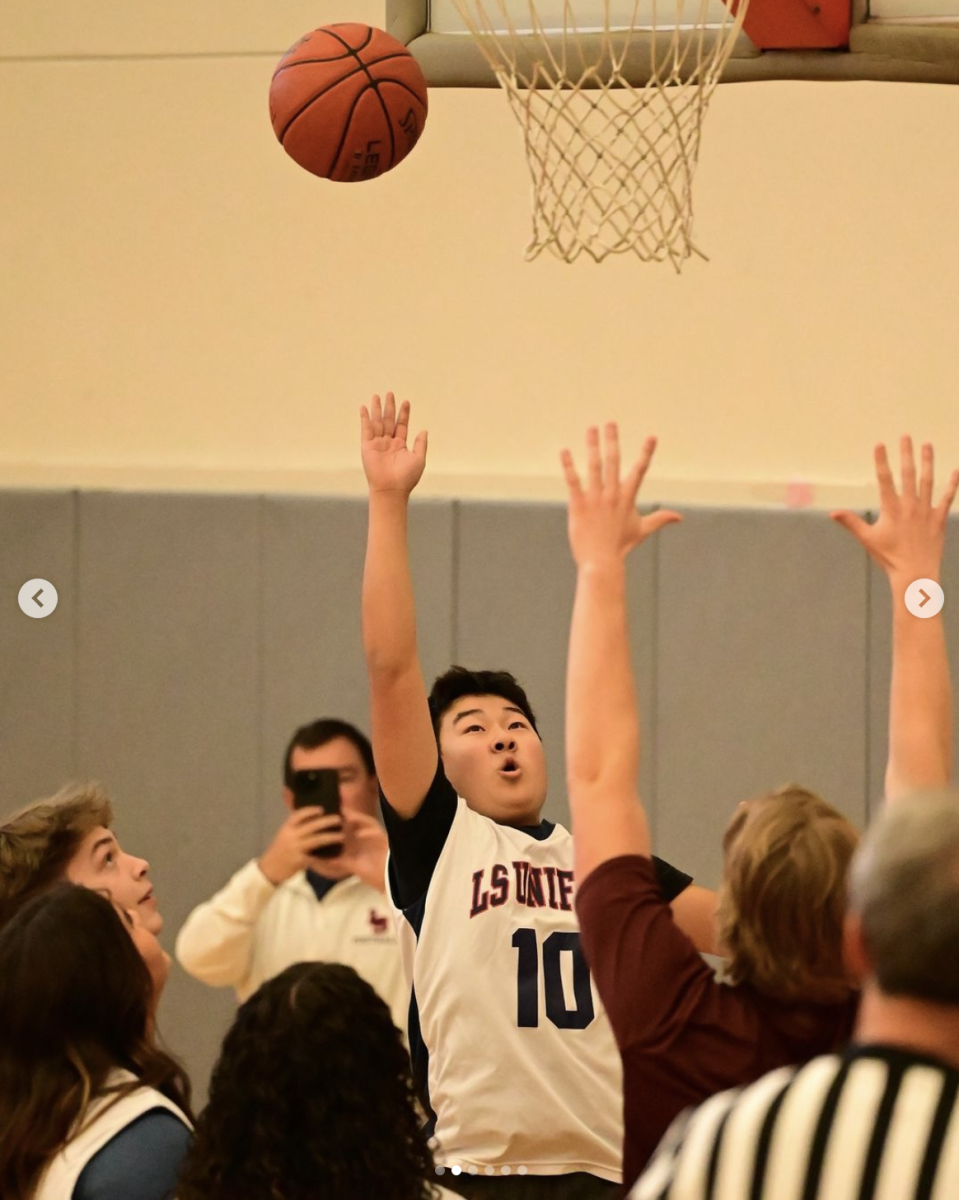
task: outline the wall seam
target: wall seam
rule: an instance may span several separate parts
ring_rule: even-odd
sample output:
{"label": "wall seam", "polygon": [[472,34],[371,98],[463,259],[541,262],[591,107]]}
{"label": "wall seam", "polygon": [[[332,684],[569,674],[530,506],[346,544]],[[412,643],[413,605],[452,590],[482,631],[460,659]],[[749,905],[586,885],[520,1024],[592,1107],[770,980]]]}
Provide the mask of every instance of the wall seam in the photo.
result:
{"label": "wall seam", "polygon": [[460,630],[459,625],[460,608],[459,603],[459,592],[461,576],[461,558],[460,517],[461,501],[453,499],[451,509],[451,573],[450,618],[450,660],[443,668],[459,661]]}
{"label": "wall seam", "polygon": [[79,778],[80,758],[80,637],[81,633],[80,610],[81,601],[80,584],[81,542],[81,506],[79,489],[71,489],[72,513],[72,538],[73,560],[72,566],[73,582],[72,623],[73,627],[72,650],[72,688],[73,692],[72,715],[72,755],[71,774],[74,779]]}
{"label": "wall seam", "polygon": [[[872,705],[873,683],[873,656],[872,652],[873,626],[872,619],[874,576],[869,555],[863,552],[863,557],[865,576],[865,629],[864,646],[865,666],[864,677],[865,699],[864,742],[865,766],[865,784],[866,788],[865,805],[866,826],[871,821],[874,797],[873,761],[872,757],[873,741],[873,724]],[[864,515],[871,523],[875,518],[875,513],[868,512]]]}
{"label": "wall seam", "polygon": [[257,800],[256,844],[253,848],[254,855],[259,854],[264,844],[264,800],[266,792],[265,767],[265,697],[264,692],[265,664],[265,574],[264,523],[266,499],[261,493],[256,500],[254,533],[256,573],[255,586],[256,626],[254,661],[254,697],[256,720],[255,752],[256,756]]}

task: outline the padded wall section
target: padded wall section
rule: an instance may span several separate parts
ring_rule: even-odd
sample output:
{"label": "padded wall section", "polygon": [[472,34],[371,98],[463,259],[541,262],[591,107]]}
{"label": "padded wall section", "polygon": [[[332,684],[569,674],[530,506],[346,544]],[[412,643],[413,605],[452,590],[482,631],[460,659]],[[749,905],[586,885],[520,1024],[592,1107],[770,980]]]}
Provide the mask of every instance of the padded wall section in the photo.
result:
{"label": "padded wall section", "polygon": [[[870,568],[869,627],[870,631],[869,678],[869,702],[868,715],[870,735],[869,773],[867,795],[871,815],[875,815],[881,805],[884,793],[886,761],[888,752],[889,691],[891,673],[892,635],[892,597],[885,576],[876,568]],[[956,618],[959,606],[959,519],[955,515],[950,520],[941,581],[945,598],[943,612],[953,685],[959,677],[959,623]],[[959,709],[954,705],[954,745],[959,733]]]}
{"label": "padded wall section", "polygon": [[[0,659],[0,817],[41,796],[52,793],[74,773],[75,755],[75,498],[72,492],[0,492]],[[47,579],[57,588],[59,600],[57,609],[44,619],[31,619],[20,610],[17,596],[22,585],[33,578]]]}
{"label": "padded wall section", "polygon": [[[78,640],[78,774],[100,778],[116,802],[118,836],[125,848],[147,856],[165,920],[164,942],[168,949],[189,909],[223,883],[231,870],[256,852],[259,764],[258,501],[248,497],[142,496],[127,494],[86,494],[80,500]],[[175,965],[161,1006],[160,1027],[173,1050],[184,1057],[201,1091],[221,1037],[233,1011],[232,993],[214,991],[191,980]]]}
{"label": "padded wall section", "polygon": [[[370,733],[368,690],[360,630],[360,597],[366,538],[366,500],[287,497],[265,499],[263,529],[263,756],[261,841],[265,841],[280,818],[280,775],[283,752],[295,727],[321,716],[341,716]],[[417,605],[419,650],[429,679],[449,663],[452,652],[452,502],[426,502],[413,504],[410,523],[410,552]]]}
{"label": "padded wall section", "polygon": [[792,781],[819,792],[861,827],[865,819],[866,753],[866,567],[857,545],[823,515],[699,510],[682,525],[661,535],[658,604],[657,827],[659,852],[714,887],[721,877],[721,835],[738,801]]}
{"label": "padded wall section", "polygon": [[[567,544],[565,507],[560,505],[528,505],[501,503],[459,505],[456,546],[456,661],[469,668],[510,670],[527,690],[545,746],[549,776],[549,798],[543,815],[570,827],[565,779],[564,746],[565,671],[575,575]],[[629,594],[633,656],[638,674],[640,702],[650,749],[641,773],[641,788],[655,816],[653,757],[653,714],[654,554],[640,554],[630,559]]]}

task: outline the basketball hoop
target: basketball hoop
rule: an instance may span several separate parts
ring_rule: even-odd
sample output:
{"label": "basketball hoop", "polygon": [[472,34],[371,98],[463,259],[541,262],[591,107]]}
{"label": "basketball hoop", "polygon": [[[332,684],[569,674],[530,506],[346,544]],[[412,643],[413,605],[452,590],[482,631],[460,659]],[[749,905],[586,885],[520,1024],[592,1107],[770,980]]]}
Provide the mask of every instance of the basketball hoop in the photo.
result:
{"label": "basketball hoop", "polygon": [[693,253],[705,258],[692,239],[692,181],[698,158],[702,123],[715,85],[740,33],[749,0],[660,0],[594,1],[590,27],[577,23],[577,0],[553,0],[554,24],[548,28],[542,15],[551,0],[527,0],[453,0],[462,19],[505,92],[522,129],[533,186],[533,237],[525,253],[530,260],[547,249],[568,263],[584,252],[598,262],[611,254],[634,252],[642,261],[671,261],[677,272]]}

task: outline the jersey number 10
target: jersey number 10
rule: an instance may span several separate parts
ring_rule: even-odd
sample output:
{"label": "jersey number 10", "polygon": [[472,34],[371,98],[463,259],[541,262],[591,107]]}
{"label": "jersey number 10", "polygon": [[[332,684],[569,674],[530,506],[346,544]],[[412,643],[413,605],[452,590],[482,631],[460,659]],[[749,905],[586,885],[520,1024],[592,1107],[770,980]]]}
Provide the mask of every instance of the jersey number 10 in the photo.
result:
{"label": "jersey number 10", "polygon": [[[588,967],[583,956],[578,933],[554,931],[543,941],[542,954],[546,1016],[559,1029],[585,1029],[595,1017]],[[522,928],[515,931],[511,944],[518,952],[517,987],[517,1023],[519,1027],[539,1027],[539,990],[538,986],[539,952],[535,929]],[[568,1005],[561,972],[561,957],[564,953],[572,956],[573,1008]]]}

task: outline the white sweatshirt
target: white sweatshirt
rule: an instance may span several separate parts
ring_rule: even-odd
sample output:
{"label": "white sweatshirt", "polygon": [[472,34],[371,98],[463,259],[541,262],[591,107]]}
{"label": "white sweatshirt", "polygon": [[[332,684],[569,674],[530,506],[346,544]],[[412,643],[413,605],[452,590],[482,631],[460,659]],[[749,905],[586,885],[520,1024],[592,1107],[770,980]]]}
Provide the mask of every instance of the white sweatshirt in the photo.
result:
{"label": "white sweatshirt", "polygon": [[216,895],[193,910],[177,936],[175,954],[187,973],[212,986],[233,986],[241,1003],[263,983],[297,961],[328,961],[350,965],[389,1003],[395,1024],[406,1034],[410,991],[404,980],[392,915],[385,896],[355,876],[340,881],[319,901],[303,871],[276,887],[264,876],[255,858],[240,869]]}

